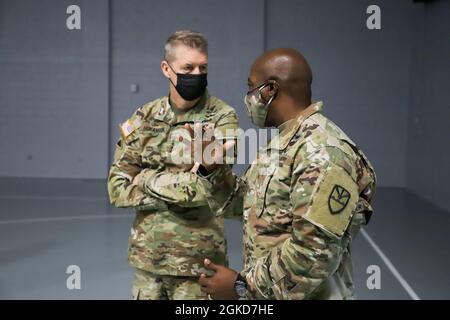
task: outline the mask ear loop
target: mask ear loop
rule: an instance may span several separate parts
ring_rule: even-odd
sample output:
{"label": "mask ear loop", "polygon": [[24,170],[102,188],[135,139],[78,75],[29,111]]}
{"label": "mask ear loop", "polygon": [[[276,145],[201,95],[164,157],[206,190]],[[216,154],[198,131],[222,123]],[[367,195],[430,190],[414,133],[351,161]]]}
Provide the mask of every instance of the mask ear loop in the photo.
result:
{"label": "mask ear loop", "polygon": [[166,60],[165,61],[171,70],[176,74],[177,74],[171,65],[172,64],[168,64],[170,63]]}
{"label": "mask ear loop", "polygon": [[[178,75],[172,67],[167,60],[165,60],[167,64],[172,71],[177,77],[178,80]],[[176,86],[173,82],[169,76],[169,80],[176,89]]]}
{"label": "mask ear loop", "polygon": [[[265,105],[264,107],[266,108],[266,107],[268,108],[274,99],[276,97],[277,93],[270,97],[266,104]],[[263,83],[259,88],[258,90],[261,98],[262,98],[262,95],[261,90],[265,88],[270,83]],[[268,111],[267,109],[267,111],[265,115],[264,121],[264,125],[267,119]]]}
{"label": "mask ear loop", "polygon": [[[267,82],[259,86],[258,90],[261,96],[262,99],[262,97],[261,90],[265,88],[266,86],[271,85]],[[270,105],[277,95],[278,92],[277,92],[271,97],[270,97],[268,101],[265,105],[266,106]]]}
{"label": "mask ear loop", "polygon": [[266,106],[270,105],[274,99],[276,94],[272,96],[266,104]]}

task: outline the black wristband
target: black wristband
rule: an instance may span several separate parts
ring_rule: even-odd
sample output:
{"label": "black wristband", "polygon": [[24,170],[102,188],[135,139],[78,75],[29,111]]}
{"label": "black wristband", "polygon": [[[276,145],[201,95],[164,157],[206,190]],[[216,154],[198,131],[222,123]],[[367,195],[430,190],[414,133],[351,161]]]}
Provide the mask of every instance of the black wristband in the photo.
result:
{"label": "black wristband", "polygon": [[204,166],[200,164],[198,168],[198,173],[203,176],[208,176],[209,174],[209,173]]}
{"label": "black wristband", "polygon": [[246,280],[243,276],[242,278],[242,276],[239,272],[235,281],[236,282],[240,282],[244,284],[246,288],[247,285]]}

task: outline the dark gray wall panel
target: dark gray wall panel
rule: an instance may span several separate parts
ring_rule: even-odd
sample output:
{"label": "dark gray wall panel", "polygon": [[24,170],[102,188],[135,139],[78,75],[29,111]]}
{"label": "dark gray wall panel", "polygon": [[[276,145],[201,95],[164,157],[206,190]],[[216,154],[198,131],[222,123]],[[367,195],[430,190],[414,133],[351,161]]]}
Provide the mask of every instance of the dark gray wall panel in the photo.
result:
{"label": "dark gray wall panel", "polygon": [[449,88],[450,80],[450,44],[449,40],[450,28],[450,1],[440,0],[418,7],[415,13],[414,33],[415,37],[411,81],[410,109],[408,125],[407,176],[407,188],[422,197],[446,210],[450,210],[449,198],[450,194],[450,148],[450,92]]}
{"label": "dark gray wall panel", "polygon": [[411,8],[413,4],[411,0],[393,1],[375,1],[381,7],[381,30],[368,30],[366,26],[366,9],[374,1],[349,0],[341,1],[325,0],[321,1],[305,0],[269,0],[268,5],[267,40],[268,48],[283,47],[293,47],[303,52],[310,63],[314,74],[313,89],[314,100],[324,100],[324,112],[347,132],[363,149],[377,170],[380,186],[403,186],[405,182],[406,125],[409,85],[409,69],[411,62]]}
{"label": "dark gray wall panel", "polygon": [[66,9],[73,1],[0,1],[0,137],[0,176],[58,177],[103,178],[107,169],[108,131],[108,1],[76,1],[81,7],[82,30],[70,31],[66,28]]}

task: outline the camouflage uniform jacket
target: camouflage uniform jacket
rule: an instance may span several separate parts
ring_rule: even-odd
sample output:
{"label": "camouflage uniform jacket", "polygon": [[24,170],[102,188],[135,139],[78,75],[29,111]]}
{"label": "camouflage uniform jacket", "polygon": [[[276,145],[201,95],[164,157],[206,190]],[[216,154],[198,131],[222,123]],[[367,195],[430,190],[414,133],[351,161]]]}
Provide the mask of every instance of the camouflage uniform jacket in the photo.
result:
{"label": "camouflage uniform jacket", "polygon": [[[185,123],[203,122],[215,126],[215,134],[219,135],[229,129],[238,129],[238,121],[234,109],[222,101],[206,93],[195,107],[185,112],[171,106],[167,96],[141,106],[128,121],[121,125],[122,137],[117,144],[113,163],[110,169],[108,180],[108,190],[111,204],[120,207],[137,209],[129,240],[129,261],[134,267],[160,275],[195,276],[204,271],[203,262],[204,257],[211,257],[227,265],[223,218],[214,216],[207,202],[208,190],[204,189],[198,182],[199,177],[188,170],[193,166],[189,163],[183,164],[176,156],[182,145],[178,138],[189,133],[183,128]],[[131,182],[137,174],[141,174],[138,187]]]}
{"label": "camouflage uniform jacket", "polygon": [[244,270],[240,273],[247,279],[249,299],[352,299],[354,294],[351,265],[350,244],[360,226],[367,223],[372,213],[371,201],[375,191],[376,180],[374,170],[361,150],[331,121],[321,113],[322,103],[318,102],[305,109],[297,119],[293,119],[282,125],[279,133],[259,152],[257,157],[241,179],[237,179],[228,168],[223,167],[201,181],[213,191],[213,186],[221,192],[212,205],[219,215],[233,216],[243,216],[244,228]]}

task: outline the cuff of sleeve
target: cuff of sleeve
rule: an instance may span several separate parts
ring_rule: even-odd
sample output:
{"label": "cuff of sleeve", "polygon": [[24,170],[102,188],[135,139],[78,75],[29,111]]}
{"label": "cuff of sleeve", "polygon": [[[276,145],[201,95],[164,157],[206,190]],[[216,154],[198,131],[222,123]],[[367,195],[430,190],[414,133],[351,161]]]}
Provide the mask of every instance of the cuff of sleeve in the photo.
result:
{"label": "cuff of sleeve", "polygon": [[267,299],[267,298],[259,293],[258,288],[257,288],[252,280],[252,273],[250,269],[249,272],[241,272],[241,276],[245,279],[247,292],[246,290],[246,298],[249,300],[263,299]]}
{"label": "cuff of sleeve", "polygon": [[221,169],[219,168],[209,173],[208,174],[202,165],[201,164],[199,168],[196,172],[197,175],[202,178],[207,180],[211,180],[211,178],[217,175],[217,172]]}
{"label": "cuff of sleeve", "polygon": [[272,281],[266,281],[271,277],[268,277],[269,269],[268,263],[267,263],[271,256],[266,256],[268,257],[259,258],[253,265],[250,269],[247,269],[245,273],[241,272],[246,280],[247,286],[247,295],[249,299],[273,299],[272,291],[271,289],[273,285]]}
{"label": "cuff of sleeve", "polygon": [[148,169],[143,169],[140,174],[141,176],[139,180],[138,187],[139,185],[140,190],[145,191],[146,186],[148,179],[152,178],[152,176],[156,173],[152,170]]}
{"label": "cuff of sleeve", "polygon": [[212,172],[206,175],[199,173],[198,172],[199,176],[205,179],[211,183],[213,185],[215,185],[218,180],[225,174],[226,174],[227,170],[226,165],[221,165],[221,166]]}

